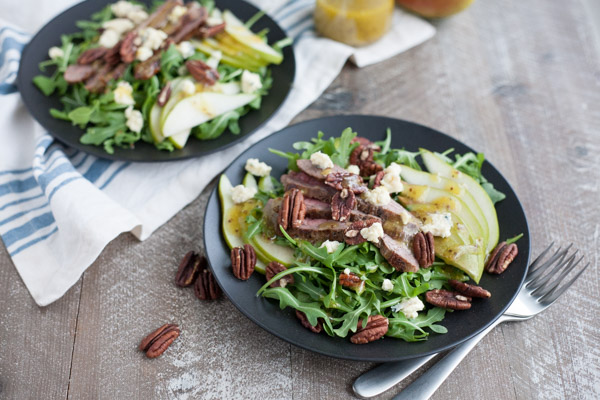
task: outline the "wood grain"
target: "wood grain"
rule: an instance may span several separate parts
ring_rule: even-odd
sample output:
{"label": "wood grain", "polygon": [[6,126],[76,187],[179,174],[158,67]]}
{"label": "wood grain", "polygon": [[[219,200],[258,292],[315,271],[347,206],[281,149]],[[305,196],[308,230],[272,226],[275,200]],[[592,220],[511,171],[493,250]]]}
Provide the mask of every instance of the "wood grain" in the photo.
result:
{"label": "wood grain", "polygon": [[[530,225],[534,255],[553,240],[561,244],[572,242],[586,254],[593,267],[551,308],[532,321],[503,324],[484,339],[434,395],[433,399],[469,398],[500,399],[600,399],[600,346],[598,249],[600,233],[600,52],[585,4],[577,0],[567,4],[542,0],[493,2],[480,0],[463,14],[435,23],[439,33],[427,43],[382,63],[361,69],[348,64],[326,93],[292,122],[328,115],[355,113],[385,115],[415,121],[445,132],[482,152],[508,178],[523,203]],[[249,398],[274,399],[352,398],[352,380],[376,364],[343,361],[316,355],[290,345],[261,330],[242,315],[225,299],[214,302],[198,302],[191,289],[181,290],[172,283],[178,260],[189,249],[199,250],[202,242],[202,217],[210,185],[204,193],[142,244],[126,234],[114,240],[68,295],[46,308],[36,308],[19,278],[3,246],[0,250],[0,398],[142,399]],[[149,361],[137,348],[140,339],[165,322],[179,323],[183,334],[162,357]],[[380,397],[389,398],[405,386],[406,382]]]}

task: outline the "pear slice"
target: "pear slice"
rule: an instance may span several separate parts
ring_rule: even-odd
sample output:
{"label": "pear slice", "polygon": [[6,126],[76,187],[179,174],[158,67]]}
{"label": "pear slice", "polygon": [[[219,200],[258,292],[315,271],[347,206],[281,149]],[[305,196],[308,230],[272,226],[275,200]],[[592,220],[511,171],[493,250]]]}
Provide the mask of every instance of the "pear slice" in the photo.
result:
{"label": "pear slice", "polygon": [[462,200],[476,218],[484,232],[488,232],[488,226],[487,221],[481,209],[468,190],[466,190],[465,186],[451,179],[446,178],[439,175],[433,174],[423,171],[419,171],[406,166],[402,166],[401,173],[402,179],[411,184],[424,185],[447,191]]}
{"label": "pear slice", "polygon": [[162,132],[165,137],[168,137],[194,127],[210,120],[220,115],[246,105],[256,98],[256,94],[245,94],[229,95],[218,93],[206,92],[203,92],[184,98],[177,103],[168,114],[162,125]]}
{"label": "pear slice", "polygon": [[186,130],[178,133],[168,137],[167,139],[178,149],[182,149],[185,145],[186,144],[191,132],[191,128]]}
{"label": "pear slice", "polygon": [[[221,203],[222,219],[222,229],[224,238],[229,247],[231,248],[244,246],[245,242],[243,237],[243,233],[247,227],[244,219],[256,204],[253,200],[239,204],[234,203],[231,195],[233,187],[230,181],[225,174],[222,174],[219,181],[218,191]],[[268,258],[255,248],[258,258],[255,269],[259,272],[264,274],[266,267],[263,261]]]}
{"label": "pear slice", "polygon": [[499,237],[499,226],[495,207],[489,196],[477,181],[476,181],[468,175],[457,170],[433,153],[424,149],[420,149],[424,164],[431,173],[438,174],[447,178],[452,179],[461,184],[467,189],[480,208],[487,221],[488,229],[488,238],[486,246],[486,254],[490,252],[497,245]]}
{"label": "pear slice", "polygon": [[151,135],[153,139],[156,143],[161,143],[165,138],[162,133],[160,126],[160,116],[162,111],[162,107],[161,107],[155,102],[150,112],[149,119],[149,128]]}
{"label": "pear slice", "polygon": [[222,15],[226,25],[226,32],[239,42],[252,49],[258,53],[262,59],[270,63],[279,64],[283,61],[283,55],[271,47],[260,37],[251,31],[229,10],[225,10]]}

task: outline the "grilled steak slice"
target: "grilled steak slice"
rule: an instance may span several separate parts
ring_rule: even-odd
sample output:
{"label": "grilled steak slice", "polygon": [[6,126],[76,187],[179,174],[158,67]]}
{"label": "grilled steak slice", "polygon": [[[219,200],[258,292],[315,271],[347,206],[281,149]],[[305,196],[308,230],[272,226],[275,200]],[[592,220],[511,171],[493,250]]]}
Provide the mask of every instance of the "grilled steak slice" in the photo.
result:
{"label": "grilled steak slice", "polygon": [[335,189],[312,177],[302,172],[297,172],[291,171],[287,174],[282,176],[281,179],[286,191],[292,188],[296,188],[302,191],[305,196],[323,201],[330,202],[332,198],[337,192]]}
{"label": "grilled steak slice", "polygon": [[326,184],[340,190],[343,188],[347,188],[355,193],[362,193],[367,190],[367,186],[361,177],[355,174],[353,174],[336,165],[332,168],[325,169],[321,169],[313,165],[311,161],[307,159],[300,159],[296,162],[299,169],[306,174],[316,179],[321,181],[325,180]]}
{"label": "grilled steak slice", "polygon": [[[314,199],[305,197],[304,201],[306,206],[306,218],[319,219],[332,219],[331,205],[329,203]],[[352,222],[354,221],[371,219],[377,218],[372,215],[367,214],[357,210],[352,210],[348,220]]]}
{"label": "grilled steak slice", "polygon": [[349,173],[346,170],[336,165],[333,166],[333,168],[321,169],[313,165],[309,159],[297,159],[296,163],[298,167],[301,171],[314,178],[322,181],[326,178],[328,174],[333,173]]}
{"label": "grilled steak slice", "polygon": [[67,83],[72,84],[76,83],[81,82],[89,78],[96,72],[96,68],[91,65],[81,65],[77,64],[68,66],[64,73],[64,78]]}
{"label": "grilled steak slice", "polygon": [[405,243],[393,239],[393,238],[386,234],[380,241],[379,247],[382,255],[396,270],[404,272],[416,272],[419,268],[418,262],[409,248]]}
{"label": "grilled steak slice", "polygon": [[194,5],[188,7],[188,11],[181,19],[180,26],[175,33],[171,37],[175,43],[179,43],[183,40],[186,40],[192,37],[198,29],[206,20],[208,16],[206,9],[204,7],[196,6],[196,3],[190,3]]}
{"label": "grilled steak slice", "polygon": [[168,17],[171,12],[175,6],[179,5],[183,5],[183,0],[168,0],[158,8],[149,16],[147,20],[143,21],[136,29],[136,31],[149,26],[154,28],[159,29],[166,25],[168,22]]}
{"label": "grilled steak slice", "polygon": [[397,202],[392,200],[384,206],[377,206],[361,198],[357,197],[357,208],[364,213],[374,215],[380,217],[384,222],[384,231],[394,238],[398,238],[409,242],[412,238],[420,229],[422,222]]}

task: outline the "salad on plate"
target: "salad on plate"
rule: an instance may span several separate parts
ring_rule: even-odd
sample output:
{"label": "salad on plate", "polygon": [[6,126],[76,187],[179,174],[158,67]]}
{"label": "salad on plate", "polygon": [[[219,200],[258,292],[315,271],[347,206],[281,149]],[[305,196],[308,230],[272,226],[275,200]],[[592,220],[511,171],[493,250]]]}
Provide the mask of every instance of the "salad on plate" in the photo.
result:
{"label": "salad on plate", "polygon": [[448,330],[441,324],[447,312],[470,309],[472,302],[487,301],[493,294],[478,285],[484,270],[493,274],[501,274],[517,255],[517,236],[498,244],[500,233],[494,204],[505,198],[481,173],[483,154],[468,153],[451,158],[452,148],[442,154],[422,149],[416,152],[391,148],[391,131],[380,142],[370,142],[348,128],[338,137],[326,138],[322,132],[310,141],[294,143],[295,152],[270,151],[287,159],[287,171],[279,177],[271,176],[272,167],[257,159],[248,159],[245,164],[246,174],[241,184],[234,186],[224,173],[220,178],[218,190],[221,203],[223,236],[231,250],[232,273],[240,280],[248,280],[255,271],[266,275],[266,282],[256,294],[278,301],[281,308],[292,307],[301,324],[314,333],[324,332],[333,337],[349,337],[352,343],[365,344],[387,336],[411,342],[425,340],[431,334],[444,334]]}
{"label": "salad on plate", "polygon": [[261,98],[268,94],[272,81],[269,66],[283,62],[281,49],[291,43],[290,38],[268,45],[266,31],[255,33],[249,28],[264,14],[259,13],[247,21],[241,21],[229,10],[219,10],[211,0],[188,1],[172,0],[157,3],[149,9],[140,3],[121,0],[90,16],[90,20],[76,22],[81,31],[61,36],[61,45],[49,49],[49,59],[39,64],[42,72],[53,66],[52,75],[40,74],[32,81],[46,96],[58,95],[63,108],[49,110],[53,117],[67,121],[84,129],[80,141],[84,144],[101,146],[112,155],[115,147],[132,148],[140,140],[154,144],[158,149],[169,151],[183,148],[191,137],[200,140],[216,139],[227,129],[234,134],[240,133],[238,122],[243,115],[261,107]]}

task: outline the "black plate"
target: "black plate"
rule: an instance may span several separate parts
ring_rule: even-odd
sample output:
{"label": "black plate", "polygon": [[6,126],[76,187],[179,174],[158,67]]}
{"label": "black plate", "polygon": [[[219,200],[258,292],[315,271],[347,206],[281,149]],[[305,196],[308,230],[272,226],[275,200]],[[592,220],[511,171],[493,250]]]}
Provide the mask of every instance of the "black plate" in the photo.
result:
{"label": "black plate", "polygon": [[[295,60],[292,46],[283,49],[284,60],[280,65],[271,67],[273,85],[268,95],[263,98],[261,109],[252,111],[240,119],[241,134],[235,135],[226,130],[218,139],[203,141],[191,138],[183,149],[170,152],[157,150],[153,145],[141,141],[137,143],[135,149],[123,149],[115,147],[114,155],[107,154],[102,147],[80,144],[79,139],[84,131],[69,122],[55,119],[48,113],[51,108],[63,109],[57,95],[46,97],[32,84],[32,79],[39,74],[38,64],[48,58],[48,48],[60,45],[60,34],[77,32],[76,21],[88,19],[95,12],[100,10],[114,0],[87,0],[63,12],[43,27],[34,37],[23,51],[18,73],[17,84],[22,97],[28,109],[37,121],[57,139],[70,146],[99,157],[117,160],[138,161],[170,161],[203,156],[230,146],[246,138],[264,124],[278,109],[287,97],[293,83],[295,72]],[[229,9],[242,20],[248,20],[260,10],[243,0],[216,0],[216,6],[221,9]],[[273,43],[286,37],[284,31],[269,16],[265,15],[251,28],[255,33],[267,27],[269,42]],[[151,4],[153,0],[140,0],[144,3]]]}
{"label": "black plate", "polygon": [[[504,312],[518,293],[527,270],[530,246],[528,224],[522,207],[514,191],[496,168],[486,162],[483,167],[483,174],[499,190],[506,194],[506,199],[497,204],[501,241],[522,232],[524,236],[519,242],[519,254],[504,274],[494,276],[484,273],[480,283],[493,294],[490,300],[474,300],[471,310],[448,313],[442,324],[448,328],[448,334],[431,334],[426,342],[408,343],[398,339],[388,338],[364,345],[354,345],[346,338],[332,338],[325,334],[313,334],[301,326],[291,309],[279,310],[278,302],[255,296],[258,289],[266,282],[262,274],[256,273],[246,282],[236,279],[231,272],[229,250],[221,234],[221,214],[217,188],[212,192],[206,209],[204,227],[204,239],[207,256],[219,285],[238,309],[255,323],[271,333],[293,344],[324,355],[353,360],[386,362],[407,359],[443,351],[464,341],[486,328]],[[427,127],[396,119],[375,116],[345,115],[311,120],[288,127],[254,145],[236,159],[225,171],[232,184],[239,184],[243,178],[245,161],[249,158],[258,158],[273,167],[272,175],[278,177],[285,172],[287,161],[269,152],[269,147],[285,151],[295,151],[292,147],[293,142],[316,137],[318,130],[325,132],[325,137],[339,136],[343,129],[350,127],[360,135],[373,140],[383,140],[387,128],[392,128],[392,148],[404,148],[414,151],[421,147],[436,151],[443,151],[452,147],[459,153],[474,151],[460,142],[444,134]]]}

